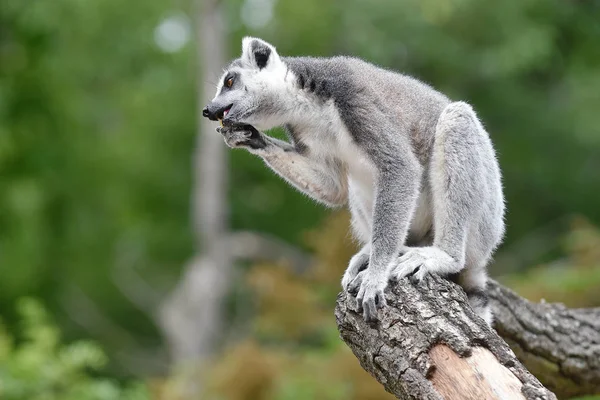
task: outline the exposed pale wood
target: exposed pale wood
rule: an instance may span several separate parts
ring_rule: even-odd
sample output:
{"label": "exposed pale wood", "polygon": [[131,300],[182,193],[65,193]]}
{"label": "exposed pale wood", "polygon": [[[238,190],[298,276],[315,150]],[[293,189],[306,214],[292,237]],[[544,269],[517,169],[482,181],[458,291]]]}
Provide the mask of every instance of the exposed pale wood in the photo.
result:
{"label": "exposed pale wood", "polygon": [[497,400],[512,399],[516,400],[525,399],[521,391],[523,385],[505,366],[501,365],[490,351],[481,347],[475,347],[470,356],[462,358],[446,345],[436,345],[429,352],[433,369],[430,380],[436,390],[447,400]]}

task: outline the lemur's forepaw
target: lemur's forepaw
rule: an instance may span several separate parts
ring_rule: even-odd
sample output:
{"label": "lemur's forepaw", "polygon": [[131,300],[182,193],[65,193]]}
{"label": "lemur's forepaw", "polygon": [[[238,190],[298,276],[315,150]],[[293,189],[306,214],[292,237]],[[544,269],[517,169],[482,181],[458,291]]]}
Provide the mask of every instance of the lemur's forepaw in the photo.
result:
{"label": "lemur's forepaw", "polygon": [[406,253],[399,258],[397,266],[393,268],[390,274],[390,280],[394,281],[398,281],[403,278],[408,277],[414,283],[420,282],[429,273],[436,273],[442,275],[458,272],[459,266],[457,262],[452,257],[442,250],[435,247],[419,247],[409,249]]}
{"label": "lemur's forepaw", "polygon": [[231,148],[245,148],[251,151],[254,150],[259,150],[265,147],[266,143],[264,139],[256,129],[250,125],[238,125],[234,126],[227,126],[219,127],[215,130],[223,135],[225,143]]}
{"label": "lemur's forepaw", "polygon": [[223,127],[218,127],[216,131],[222,134],[225,142],[228,146],[232,148],[236,148],[248,146],[249,142],[252,132],[248,130],[245,130],[229,126]]}
{"label": "lemur's forepaw", "polygon": [[348,288],[349,294],[356,295],[358,308],[358,312],[363,314],[364,320],[367,322],[372,323],[377,321],[377,310],[383,308],[386,304],[384,293],[384,290],[387,285],[387,278],[373,274],[369,274],[369,270],[364,270],[357,275]]}

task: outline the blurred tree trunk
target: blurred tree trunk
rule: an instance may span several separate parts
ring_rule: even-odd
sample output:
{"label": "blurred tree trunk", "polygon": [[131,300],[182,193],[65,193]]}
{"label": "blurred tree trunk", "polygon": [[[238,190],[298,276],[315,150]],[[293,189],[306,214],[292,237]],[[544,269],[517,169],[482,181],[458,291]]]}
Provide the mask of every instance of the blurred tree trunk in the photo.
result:
{"label": "blurred tree trunk", "polygon": [[202,116],[202,109],[208,100],[214,96],[214,82],[225,62],[226,36],[222,19],[220,0],[202,0],[197,6],[197,46],[199,72],[198,76],[197,119],[198,132],[193,165],[194,177],[191,210],[195,236],[196,254],[186,265],[179,283],[161,306],[160,313],[160,324],[169,346],[172,359],[175,365],[185,361],[202,362],[216,350],[218,338],[224,324],[222,308],[231,280],[233,261],[226,247],[228,222],[227,209],[227,154],[221,135],[215,132],[213,124]]}
{"label": "blurred tree trunk", "polygon": [[[380,312],[380,323],[370,327],[356,311],[356,300],[344,292],[337,298],[336,317],[341,336],[358,358],[362,367],[370,373],[391,393],[402,399],[552,399],[556,396],[543,386],[538,378],[561,398],[600,392],[600,309],[570,310],[561,305],[531,303],[496,283],[491,281],[490,290],[498,333],[512,345],[515,352],[491,329],[473,313],[462,290],[456,285],[436,276],[429,276],[422,285],[412,285],[405,281],[390,288],[385,294],[389,306]],[[514,354],[530,369],[526,369]]]}

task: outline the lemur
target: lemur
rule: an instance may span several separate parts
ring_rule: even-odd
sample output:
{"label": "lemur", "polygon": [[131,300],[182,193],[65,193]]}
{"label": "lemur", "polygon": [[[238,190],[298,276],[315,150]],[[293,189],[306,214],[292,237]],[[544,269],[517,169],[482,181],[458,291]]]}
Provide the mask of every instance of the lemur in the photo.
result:
{"label": "lemur", "polygon": [[[334,207],[348,204],[354,234],[363,248],[351,258],[342,280],[342,287],[357,298],[358,307],[367,322],[377,321],[377,310],[387,305],[383,292],[389,281],[408,277],[417,283],[428,274],[438,274],[452,278],[463,287],[475,312],[491,325],[492,317],[488,304],[486,266],[503,237],[505,208],[500,171],[491,139],[470,105],[462,101],[454,102],[428,85],[412,77],[381,68],[357,58],[342,56],[327,58],[303,57],[280,57],[274,46],[258,38],[245,37],[242,41],[242,54],[225,68],[215,96],[202,112],[204,116],[222,123],[218,129],[229,147],[245,149],[262,158],[271,169],[299,190],[317,201]],[[259,131],[281,126],[286,129],[290,142],[278,140]]]}

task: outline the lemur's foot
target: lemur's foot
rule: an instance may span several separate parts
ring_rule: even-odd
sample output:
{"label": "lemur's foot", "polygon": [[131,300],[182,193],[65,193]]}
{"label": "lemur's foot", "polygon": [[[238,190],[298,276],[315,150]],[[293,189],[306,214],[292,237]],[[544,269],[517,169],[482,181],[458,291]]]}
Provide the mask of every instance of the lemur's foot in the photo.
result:
{"label": "lemur's foot", "polygon": [[342,279],[342,287],[345,291],[348,289],[350,284],[355,278],[359,273],[367,269],[370,255],[368,251],[362,250],[360,252],[354,255],[351,259]]}
{"label": "lemur's foot", "polygon": [[367,322],[372,323],[377,321],[377,310],[386,306],[386,301],[384,291],[387,285],[388,281],[384,275],[371,273],[368,269],[359,273],[349,286],[348,290],[350,294],[356,295],[358,307],[358,312],[363,314],[364,320]]}
{"label": "lemur's foot", "polygon": [[419,282],[429,273],[435,273],[443,276],[457,272],[461,269],[456,260],[439,248],[433,247],[416,247],[410,249],[398,259],[398,263],[396,267],[392,269],[390,276],[390,280],[397,281],[405,277],[409,277],[412,282]]}

